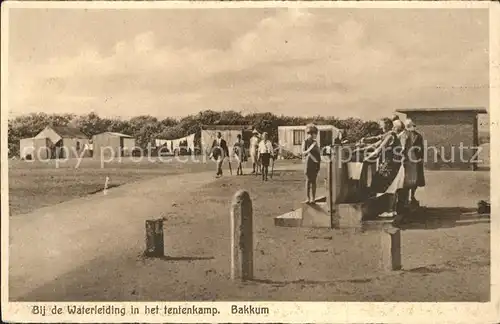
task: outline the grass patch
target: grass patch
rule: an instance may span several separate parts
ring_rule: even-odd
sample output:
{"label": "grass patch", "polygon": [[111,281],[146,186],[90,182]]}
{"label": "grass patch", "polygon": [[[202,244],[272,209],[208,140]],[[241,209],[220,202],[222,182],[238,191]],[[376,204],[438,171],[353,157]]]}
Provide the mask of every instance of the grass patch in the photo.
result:
{"label": "grass patch", "polygon": [[[9,201],[10,215],[20,215],[41,208],[64,202],[73,199],[97,193],[103,190],[106,177],[110,180],[108,188],[117,187],[126,184],[162,176],[215,171],[215,163],[211,161],[187,162],[183,163],[179,161],[152,162],[145,160],[138,163],[129,158],[125,158],[102,164],[97,159],[82,159],[80,164],[76,158],[65,161],[27,161],[13,160],[9,161]],[[287,161],[278,161],[276,165],[290,164],[294,163]],[[236,168],[234,162],[232,168]]]}

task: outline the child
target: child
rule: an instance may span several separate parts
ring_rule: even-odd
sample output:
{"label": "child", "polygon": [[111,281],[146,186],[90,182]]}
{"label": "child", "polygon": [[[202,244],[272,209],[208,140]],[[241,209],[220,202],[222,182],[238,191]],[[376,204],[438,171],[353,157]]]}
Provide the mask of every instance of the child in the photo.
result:
{"label": "child", "polygon": [[318,143],[316,139],[318,134],[318,128],[313,124],[309,124],[306,128],[306,134],[307,136],[302,145],[302,151],[305,158],[306,191],[307,193],[307,204],[315,203],[316,197],[316,187],[317,177],[320,169],[321,157],[321,151]]}
{"label": "child", "polygon": [[273,147],[272,142],[268,139],[268,135],[266,131],[262,135],[263,140],[259,143],[258,150],[258,155],[259,153],[258,160],[260,161],[262,168],[262,180],[267,182],[268,178],[268,172],[271,156],[272,158],[273,151]]}

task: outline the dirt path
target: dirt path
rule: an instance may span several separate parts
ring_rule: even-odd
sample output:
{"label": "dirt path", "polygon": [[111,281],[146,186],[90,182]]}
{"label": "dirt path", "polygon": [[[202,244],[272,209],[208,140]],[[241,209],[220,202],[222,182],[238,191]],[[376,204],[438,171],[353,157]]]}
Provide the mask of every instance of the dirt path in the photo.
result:
{"label": "dirt path", "polygon": [[144,223],[145,219],[158,218],[169,209],[179,196],[213,180],[213,173],[206,172],[197,174],[187,174],[180,176],[167,176],[110,189],[106,196],[102,193],[44,208],[39,209],[31,213],[10,218],[10,297],[16,298],[98,257],[116,255],[129,246],[143,245]]}
{"label": "dirt path", "polygon": [[[94,260],[100,259],[104,263],[106,258],[114,259],[116,256],[125,255],[127,251],[137,253],[137,247],[144,245],[144,223],[146,219],[158,218],[168,214],[178,200],[185,199],[198,188],[215,180],[213,171],[201,173],[163,176],[155,179],[132,183],[108,190],[107,194],[100,193],[69,201],[56,205],[42,208],[27,214],[10,217],[9,224],[10,231],[9,268],[9,295],[11,299],[16,299],[54,280],[66,273],[82,267]],[[275,169],[296,169],[302,166],[292,165]],[[244,172],[248,174],[250,170],[245,168]]]}

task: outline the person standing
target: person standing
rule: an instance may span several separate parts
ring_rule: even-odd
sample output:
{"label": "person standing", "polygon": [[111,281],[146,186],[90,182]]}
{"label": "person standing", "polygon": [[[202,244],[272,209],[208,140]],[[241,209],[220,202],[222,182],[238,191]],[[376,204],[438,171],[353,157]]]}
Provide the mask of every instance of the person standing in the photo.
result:
{"label": "person standing", "polygon": [[236,157],[238,161],[237,171],[237,175],[243,175],[242,166],[242,162],[244,162],[246,157],[245,156],[245,151],[244,142],[242,139],[242,135],[238,133],[236,143],[234,144],[234,148],[233,150]]}
{"label": "person standing", "polygon": [[269,133],[265,132],[262,135],[262,139],[259,144],[258,149],[258,161],[260,162],[262,169],[261,171],[262,175],[262,180],[267,182],[268,178],[268,173],[270,161],[270,158],[271,160],[274,149],[272,143],[268,138],[268,134]]}
{"label": "person standing", "polygon": [[306,190],[307,199],[307,203],[315,203],[316,199],[317,179],[318,174],[320,169],[321,159],[321,152],[319,144],[317,141],[318,129],[314,124],[310,124],[306,126],[306,138],[302,144],[302,153],[305,159]]}
{"label": "person standing", "polygon": [[396,190],[396,205],[395,209],[397,214],[401,214],[401,216],[408,206],[409,202],[409,188],[406,184],[407,162],[408,158],[407,154],[408,144],[408,139],[409,135],[404,123],[401,120],[397,119],[393,121],[393,129],[397,136],[399,141],[400,145],[394,152],[396,162],[402,164],[404,170],[405,176],[404,174],[405,180],[403,183],[403,187]]}
{"label": "person standing", "polygon": [[342,129],[341,131],[340,129],[337,134],[337,135],[333,141],[333,145],[342,145],[343,137]]}
{"label": "person standing", "polygon": [[406,149],[407,159],[405,165],[405,183],[410,189],[410,204],[419,206],[419,203],[415,196],[418,187],[425,187],[424,162],[425,150],[423,137],[420,133],[416,131],[416,127],[414,123],[411,119],[406,119],[405,123],[407,131],[407,142]]}
{"label": "person standing", "polygon": [[216,138],[213,142],[211,153],[211,158],[215,159],[217,168],[216,171],[216,177],[220,177],[223,175],[222,166],[225,157],[229,155],[228,149],[226,141],[223,138],[222,140],[222,136],[221,132],[217,132]]}
{"label": "person standing", "polygon": [[250,156],[252,163],[252,165],[253,169],[252,174],[258,173],[258,162],[259,164],[258,156],[258,152],[259,144],[260,140],[258,131],[254,129],[252,133],[253,134],[251,138],[250,139],[250,144],[249,148],[250,152]]}

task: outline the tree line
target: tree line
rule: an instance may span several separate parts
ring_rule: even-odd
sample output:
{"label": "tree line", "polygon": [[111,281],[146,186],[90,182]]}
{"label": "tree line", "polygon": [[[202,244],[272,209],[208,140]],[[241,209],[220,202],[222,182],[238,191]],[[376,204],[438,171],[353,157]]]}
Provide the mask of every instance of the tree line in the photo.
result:
{"label": "tree line", "polygon": [[83,115],[34,113],[16,117],[8,121],[8,142],[10,156],[19,155],[19,140],[34,137],[48,125],[57,126],[71,126],[79,128],[82,132],[90,138],[94,135],[107,131],[123,133],[135,137],[137,147],[145,148],[155,139],[177,139],[194,133],[199,134],[202,125],[250,125],[261,132],[265,131],[269,133],[270,138],[273,142],[278,142],[277,126],[290,126],[311,123],[332,125],[345,131],[346,138],[350,141],[357,141],[362,137],[377,134],[379,130],[377,123],[373,121],[366,121],[356,118],[340,119],[333,117],[318,116],[314,117],[298,117],[278,115],[269,112],[265,113],[256,113],[244,115],[234,111],[220,111],[204,110],[195,115],[190,115],[179,119],[171,118],[160,119],[147,115],[143,115],[131,118],[127,120],[114,118],[102,118],[93,112]]}

